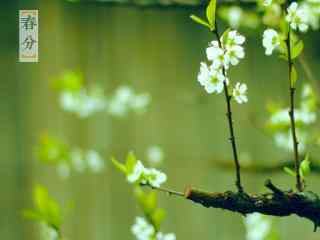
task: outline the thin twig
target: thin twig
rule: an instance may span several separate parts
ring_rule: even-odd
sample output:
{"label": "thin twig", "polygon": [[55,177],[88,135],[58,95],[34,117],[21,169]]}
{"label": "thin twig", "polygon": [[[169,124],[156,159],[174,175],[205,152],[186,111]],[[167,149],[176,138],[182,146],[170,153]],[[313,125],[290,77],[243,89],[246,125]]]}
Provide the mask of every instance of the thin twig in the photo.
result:
{"label": "thin twig", "polygon": [[167,193],[167,194],[176,196],[185,197],[185,194],[182,192],[175,191],[167,188],[153,186],[149,184],[141,184],[143,183],[139,184],[143,187],[148,187],[154,190],[155,190]]}
{"label": "thin twig", "polygon": [[[239,192],[243,192],[244,191],[241,183],[240,164],[238,158],[237,148],[234,131],[232,114],[231,107],[231,101],[232,97],[229,93],[227,82],[226,70],[225,69],[223,65],[222,71],[223,69],[223,74],[225,78],[224,83],[223,81],[224,87],[225,98],[227,105],[227,112],[226,114],[228,121],[230,135],[229,139],[231,143],[232,147],[233,155],[234,160],[236,169],[236,186]],[[215,25],[215,30],[213,30],[213,34],[214,33],[216,37],[220,48],[223,49],[222,42],[221,44],[220,36],[218,30],[216,22]]]}
{"label": "thin twig", "polygon": [[291,56],[291,34],[290,25],[288,28],[288,35],[286,41],[287,48],[288,54],[288,66],[289,80],[290,102],[289,117],[290,115],[291,130],[293,143],[294,153],[295,166],[296,176],[296,186],[298,191],[303,191],[303,186],[301,178],[299,168],[300,170],[300,166],[299,151],[298,146],[299,144],[296,132],[295,119],[295,85],[292,81],[293,62]]}

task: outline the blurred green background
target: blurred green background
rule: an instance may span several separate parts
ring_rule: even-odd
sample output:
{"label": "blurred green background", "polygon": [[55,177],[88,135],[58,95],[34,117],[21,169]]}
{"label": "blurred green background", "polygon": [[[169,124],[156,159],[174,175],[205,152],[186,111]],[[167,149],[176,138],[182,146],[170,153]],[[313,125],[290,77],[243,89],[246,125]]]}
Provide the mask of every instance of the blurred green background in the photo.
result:
{"label": "blurred green background", "polygon": [[[91,3],[77,4],[57,0],[35,1],[16,1],[2,0],[0,4],[1,27],[0,50],[1,88],[1,148],[0,177],[1,195],[0,239],[21,240],[39,239],[36,224],[22,219],[20,212],[22,208],[31,206],[32,187],[37,183],[46,184],[50,193],[64,206],[71,200],[75,202],[75,207],[67,215],[63,230],[68,239],[85,240],[119,239],[124,240],[133,239],[130,229],[136,215],[142,215],[131,193],[132,189],[109,162],[111,154],[123,159],[128,151],[134,150],[137,156],[143,160],[145,150],[151,143],[161,145],[165,154],[164,164],[160,167],[168,174],[167,186],[181,191],[188,185],[212,191],[234,190],[234,173],[216,168],[214,161],[219,160],[232,161],[231,149],[227,140],[228,132],[225,117],[225,103],[222,96],[208,96],[196,81],[200,61],[205,59],[205,49],[212,36],[188,19],[191,13],[201,14],[200,10],[189,8],[140,8]],[[285,63],[275,57],[265,57],[261,42],[261,29],[256,32],[242,31],[247,36],[246,49],[246,59],[231,71],[230,80],[247,82],[249,90],[249,103],[244,105],[234,105],[235,128],[240,152],[256,162],[273,163],[288,158],[288,154],[275,146],[271,138],[263,133],[253,122],[252,117],[262,126],[267,115],[265,105],[269,99],[287,102],[287,69]],[[141,92],[149,92],[153,99],[147,112],[142,115],[129,114],[126,118],[118,119],[102,113],[81,121],[73,115],[62,112],[58,105],[57,95],[52,89],[50,82],[65,70],[81,71],[88,83],[98,83],[110,93],[121,84],[127,84]],[[207,209],[184,200],[160,194],[160,205],[167,210],[167,218],[162,229],[167,232],[175,232],[178,239],[240,239],[246,239],[242,216],[215,209]],[[55,171],[36,160],[34,149],[40,134],[45,130],[79,147],[99,149],[106,161],[106,169],[103,174],[78,174],[66,180],[59,179]],[[40,50],[39,63],[18,63],[18,9],[39,9],[39,42]],[[282,239],[319,239],[319,233],[312,233],[312,224],[295,216],[276,220]],[[266,178],[272,178],[274,182],[285,188],[293,187],[293,178],[284,174],[266,175],[245,173],[242,180],[249,192],[264,192],[263,183]],[[316,77],[320,75],[320,33],[310,33],[306,40],[305,57]],[[319,176],[313,174],[308,180],[308,186],[319,193]],[[300,80],[308,81],[300,69]]]}

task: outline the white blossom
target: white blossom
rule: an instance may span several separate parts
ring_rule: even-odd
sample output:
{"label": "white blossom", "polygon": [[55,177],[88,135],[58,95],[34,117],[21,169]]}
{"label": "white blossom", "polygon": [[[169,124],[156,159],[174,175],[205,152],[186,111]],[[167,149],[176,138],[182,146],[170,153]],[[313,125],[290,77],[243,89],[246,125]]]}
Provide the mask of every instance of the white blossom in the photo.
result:
{"label": "white blossom", "polygon": [[158,170],[153,168],[149,169],[150,168],[145,168],[141,161],[139,160],[138,160],[130,173],[127,174],[127,178],[128,182],[132,183],[136,183],[138,181],[143,184],[150,184],[151,186],[158,187],[167,180],[167,178],[166,174]]}
{"label": "white blossom", "polygon": [[226,54],[228,57],[228,61],[233,65],[237,65],[239,63],[239,59],[240,59],[244,58],[245,54],[244,52],[244,48],[243,47],[238,45],[235,45],[228,48]]}
{"label": "white blossom", "polygon": [[228,32],[227,39],[224,41],[224,39],[222,39],[222,42],[226,42],[225,43],[225,48],[228,50],[229,47],[232,47],[238,45],[242,45],[245,41],[245,37],[237,32],[236,30],[231,30],[233,31]]}
{"label": "white blossom", "polygon": [[206,92],[210,94],[213,93],[220,93],[223,91],[224,83],[225,78],[222,72],[222,70],[217,70],[213,67],[208,67],[205,63],[201,63],[199,75],[198,73],[198,82],[205,88]]}
{"label": "white blossom", "polygon": [[219,69],[223,67],[227,69],[228,69],[229,65],[229,59],[226,55],[224,50],[223,49],[219,47],[219,45],[218,41],[213,41],[208,45],[210,46],[206,49],[207,59],[210,61],[212,61],[212,65],[211,65],[213,69]]}
{"label": "white blossom", "polygon": [[150,224],[142,217],[136,217],[135,223],[131,228],[132,233],[134,234],[137,240],[150,240],[155,233],[155,231],[154,227]]}
{"label": "white blossom", "polygon": [[176,238],[175,234],[172,233],[164,234],[162,232],[158,232],[156,236],[156,240],[176,240]]}
{"label": "white blossom", "polygon": [[288,8],[288,10],[287,8],[288,13],[285,19],[289,23],[291,28],[295,30],[299,30],[302,32],[306,32],[308,29],[308,17],[307,13],[304,8],[299,7],[298,3],[296,2],[292,2]]}
{"label": "white blossom", "polygon": [[246,97],[247,88],[246,84],[242,83],[242,84],[238,82],[234,88],[233,91],[233,96],[235,99],[239,104],[246,103],[248,100],[247,95]]}
{"label": "white blossom", "polygon": [[83,155],[82,150],[78,148],[73,148],[75,149],[72,149],[70,154],[71,158],[71,162],[72,166],[76,171],[81,173],[82,172],[85,170],[86,166]]}
{"label": "white blossom", "polygon": [[150,184],[151,186],[158,187],[167,180],[167,177],[165,173],[161,172],[156,169],[152,168],[153,169],[145,169],[145,176],[146,182]]}
{"label": "white blossom", "polygon": [[138,160],[135,166],[134,167],[133,171],[129,174],[128,173],[127,178],[128,182],[133,183],[139,180],[142,175],[144,174],[145,170],[146,170],[141,161]]}
{"label": "white blossom", "polygon": [[276,49],[280,44],[279,34],[274,30],[272,29],[268,29],[264,31],[263,36],[263,45],[265,49],[265,54],[267,55],[271,55],[274,49]]}
{"label": "white blossom", "polygon": [[271,222],[267,217],[262,215],[258,213],[254,213],[249,215],[244,219],[246,230],[246,240],[265,240],[271,230]]}
{"label": "white blossom", "polygon": [[221,41],[223,42],[225,50],[226,50],[225,55],[231,65],[236,65],[239,63],[239,59],[240,59],[244,58],[245,54],[244,49],[241,45],[245,42],[245,37],[241,35],[235,30],[228,32],[226,39],[225,39],[222,37]]}

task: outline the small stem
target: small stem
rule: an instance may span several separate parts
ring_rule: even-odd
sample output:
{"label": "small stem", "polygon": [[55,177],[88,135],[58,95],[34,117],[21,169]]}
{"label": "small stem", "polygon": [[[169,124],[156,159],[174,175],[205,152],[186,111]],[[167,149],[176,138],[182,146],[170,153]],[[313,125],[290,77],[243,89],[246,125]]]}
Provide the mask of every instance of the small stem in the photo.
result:
{"label": "small stem", "polygon": [[148,187],[154,190],[155,190],[167,193],[167,194],[176,196],[185,197],[185,194],[181,192],[176,191],[169,189],[161,187],[156,187],[149,184],[139,184],[143,187]]}
{"label": "small stem", "polygon": [[[224,87],[225,98],[227,105],[227,112],[226,114],[228,121],[230,135],[229,139],[231,143],[233,154],[234,161],[236,169],[236,186],[239,192],[243,192],[244,191],[241,183],[240,164],[238,159],[237,148],[234,131],[233,120],[232,116],[231,103],[232,96],[229,93],[227,82],[226,70],[225,69],[223,65],[222,71],[225,78],[224,83],[223,81]],[[213,34],[214,33],[216,37],[220,48],[223,49],[222,42],[221,44],[220,36],[218,30],[216,22],[215,25],[215,30],[213,30]]]}
{"label": "small stem", "polygon": [[288,54],[288,67],[289,79],[290,89],[289,87],[290,95],[290,107],[289,112],[291,127],[291,131],[293,143],[294,153],[295,164],[296,178],[296,186],[298,191],[302,192],[303,190],[303,186],[301,178],[299,168],[300,170],[300,166],[299,151],[298,146],[299,144],[296,132],[295,119],[295,87],[293,83],[292,82],[292,74],[293,62],[291,56],[291,37],[290,25],[289,27],[288,34],[286,42]]}

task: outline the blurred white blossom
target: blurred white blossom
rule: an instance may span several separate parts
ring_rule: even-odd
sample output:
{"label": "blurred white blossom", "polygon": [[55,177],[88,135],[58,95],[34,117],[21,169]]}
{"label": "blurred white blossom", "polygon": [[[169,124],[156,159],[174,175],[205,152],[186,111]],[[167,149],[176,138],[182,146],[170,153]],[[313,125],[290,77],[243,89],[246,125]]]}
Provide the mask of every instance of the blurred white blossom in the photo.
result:
{"label": "blurred white blossom", "polygon": [[237,6],[233,6],[229,8],[228,16],[228,20],[229,24],[232,28],[238,28],[240,25],[241,18],[243,13],[241,8]]}
{"label": "blurred white blossom", "polygon": [[58,240],[59,238],[59,236],[57,232],[54,228],[51,227],[46,224],[42,223],[44,224],[41,224],[41,239],[46,240]]}
{"label": "blurred white blossom", "polygon": [[246,240],[265,240],[272,229],[272,224],[268,217],[258,213],[253,213],[244,218],[244,221],[246,229]]}
{"label": "blurred white blossom", "polygon": [[86,156],[85,158],[87,162],[88,168],[92,170],[92,172],[93,172],[97,173],[102,171],[104,168],[104,161],[99,154],[99,153],[93,150],[89,150],[88,152],[87,150]]}
{"label": "blurred white blossom", "polygon": [[64,179],[68,178],[72,172],[81,173],[87,170],[87,171],[91,171],[93,173],[98,173],[102,171],[105,167],[105,163],[103,159],[97,151],[91,149],[87,150],[83,150],[77,147],[76,147],[70,150],[70,158],[67,160],[62,160],[60,161],[62,162],[57,165],[57,171],[60,177]]}
{"label": "blurred white blossom", "polygon": [[[291,151],[293,151],[293,143],[292,134],[290,130],[286,132],[279,132],[275,133],[274,137],[276,145],[284,149]],[[296,129],[296,131],[299,141],[299,148],[301,152],[305,151],[305,144],[307,140],[307,137],[306,132],[303,131],[299,129]]]}
{"label": "blurred white blossom", "polygon": [[265,54],[267,55],[271,55],[274,49],[276,49],[280,44],[279,34],[273,29],[268,29],[264,31],[263,36],[263,45],[265,49]]}
{"label": "blurred white blossom", "polygon": [[235,99],[239,104],[246,103],[248,100],[247,95],[246,97],[247,88],[246,84],[237,82],[237,83],[233,90],[233,96]]}
{"label": "blurred white blossom", "polygon": [[263,0],[263,5],[266,6],[270,6],[272,4],[272,0]]}
{"label": "blurred white blossom", "polygon": [[150,224],[142,217],[136,217],[135,223],[134,224],[131,228],[132,233],[133,233],[137,240],[150,240],[155,233],[155,231],[154,227]]}
{"label": "blurred white blossom", "polygon": [[158,232],[156,236],[156,240],[176,240],[176,238],[175,234],[172,233],[164,234],[162,232]]}
{"label": "blurred white blossom", "polygon": [[70,168],[68,164],[64,162],[63,162],[59,164],[58,163],[57,169],[58,175],[63,179],[65,179],[69,177],[70,175]]}
{"label": "blurred white blossom", "polygon": [[150,164],[155,165],[157,165],[163,161],[164,155],[163,151],[161,147],[157,145],[153,145],[147,149],[147,151],[146,155],[148,160]]}
{"label": "blurred white blossom", "polygon": [[77,114],[79,117],[84,118],[88,117],[97,112],[103,111],[106,107],[106,98],[104,97],[101,89],[97,87],[88,90],[82,89],[76,92],[72,91],[62,91],[60,94],[60,104],[63,110],[73,113]]}
{"label": "blurred white blossom", "polygon": [[73,148],[75,149],[72,149],[70,154],[71,158],[71,164],[75,171],[80,172],[80,173],[84,171],[86,167],[85,160],[84,162],[82,150],[78,148]]}
{"label": "blurred white blossom", "polygon": [[146,109],[150,103],[151,99],[150,95],[146,93],[141,94],[137,94],[128,86],[120,86],[115,92],[115,94],[110,98],[108,106],[108,111],[111,115],[115,116],[122,117],[129,113],[131,111],[133,111],[137,113],[141,113],[145,112]]}

